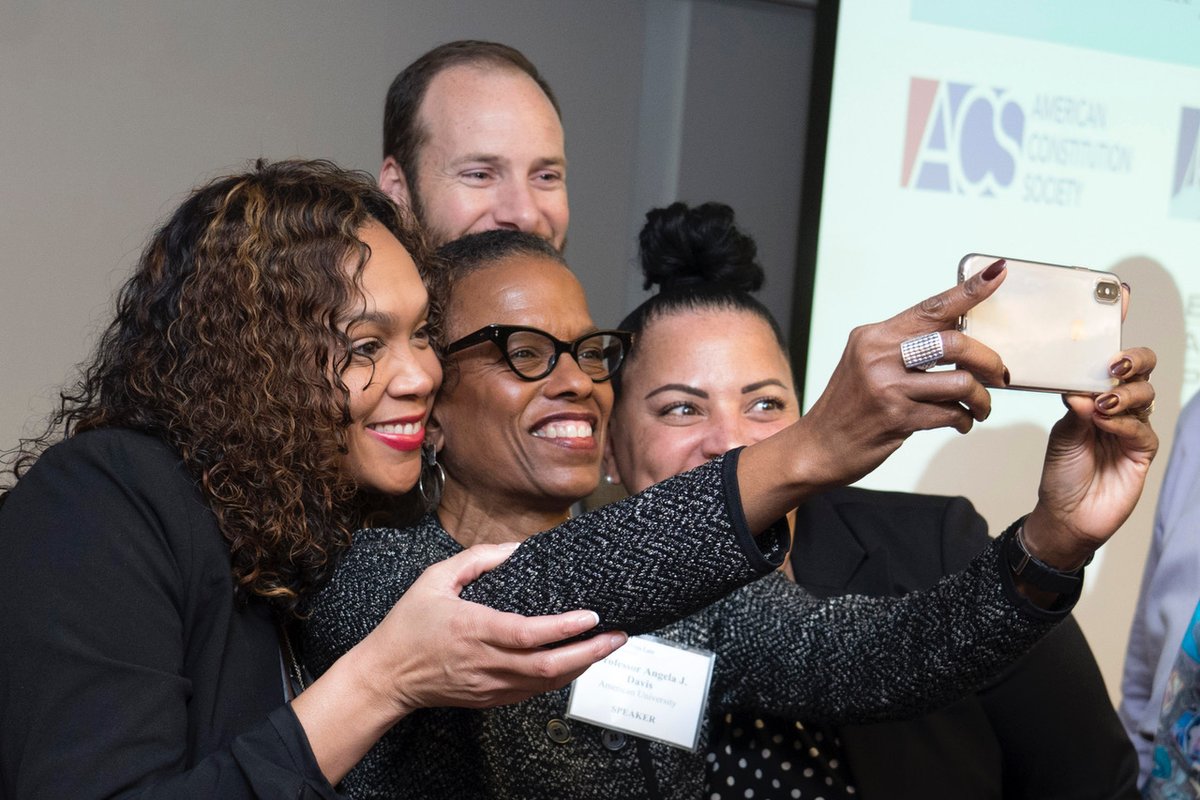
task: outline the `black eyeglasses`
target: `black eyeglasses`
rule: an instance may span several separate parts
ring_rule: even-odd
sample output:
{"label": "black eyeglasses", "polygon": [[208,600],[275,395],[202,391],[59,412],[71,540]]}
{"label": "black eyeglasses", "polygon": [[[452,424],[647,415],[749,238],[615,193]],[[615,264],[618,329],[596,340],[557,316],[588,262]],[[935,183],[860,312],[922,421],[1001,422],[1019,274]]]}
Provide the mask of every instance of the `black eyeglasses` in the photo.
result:
{"label": "black eyeglasses", "polygon": [[595,331],[584,335],[571,342],[562,341],[539,329],[523,326],[490,324],[447,345],[445,353],[450,354],[486,341],[494,342],[502,353],[508,366],[519,378],[529,381],[541,380],[553,371],[561,354],[569,352],[584,373],[597,383],[608,380],[621,364],[631,345],[634,334],[626,331],[612,330]]}

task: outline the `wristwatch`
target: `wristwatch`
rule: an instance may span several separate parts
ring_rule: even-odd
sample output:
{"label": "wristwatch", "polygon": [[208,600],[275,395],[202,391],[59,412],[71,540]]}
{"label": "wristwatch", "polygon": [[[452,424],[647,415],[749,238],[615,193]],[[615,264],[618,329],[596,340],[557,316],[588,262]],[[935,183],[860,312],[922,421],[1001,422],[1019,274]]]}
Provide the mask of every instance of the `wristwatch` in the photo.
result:
{"label": "wristwatch", "polygon": [[1006,541],[1004,547],[1004,556],[1014,576],[1040,590],[1065,595],[1075,594],[1082,585],[1084,570],[1091,558],[1078,568],[1069,572],[1056,569],[1046,564],[1030,553],[1023,540],[1023,520],[1021,520]]}

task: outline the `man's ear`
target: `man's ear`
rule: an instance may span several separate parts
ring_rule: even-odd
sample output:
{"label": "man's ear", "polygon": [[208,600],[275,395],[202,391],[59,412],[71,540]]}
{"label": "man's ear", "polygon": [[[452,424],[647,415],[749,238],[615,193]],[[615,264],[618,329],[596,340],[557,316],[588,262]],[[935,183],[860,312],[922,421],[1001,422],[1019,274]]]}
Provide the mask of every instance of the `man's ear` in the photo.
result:
{"label": "man's ear", "polygon": [[604,442],[604,454],[602,462],[602,478],[606,484],[622,484],[622,481],[613,449],[613,421],[610,419]]}
{"label": "man's ear", "polygon": [[398,204],[411,210],[412,206],[409,186],[402,169],[396,160],[391,156],[387,156],[384,160],[381,168],[378,181],[380,188]]}

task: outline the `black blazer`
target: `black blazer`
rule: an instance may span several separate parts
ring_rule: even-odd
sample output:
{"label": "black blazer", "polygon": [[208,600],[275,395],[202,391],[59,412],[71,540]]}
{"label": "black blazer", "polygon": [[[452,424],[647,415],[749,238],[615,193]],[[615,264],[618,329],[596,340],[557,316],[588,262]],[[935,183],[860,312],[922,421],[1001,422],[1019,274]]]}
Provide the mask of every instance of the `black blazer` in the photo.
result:
{"label": "black blazer", "polygon": [[[1030,798],[1053,800],[1060,798],[1136,798],[1137,759],[1113,708],[1095,660],[1077,623],[1069,617],[1023,658],[980,692],[917,720],[842,727],[840,734],[860,797],[864,800]],[[805,503],[798,512],[791,564],[797,582],[822,597],[846,594],[895,595],[926,588],[946,574],[962,569],[988,542],[985,522],[966,499],[845,488],[827,492]]]}
{"label": "black blazer", "polygon": [[339,797],[321,772],[304,731],[284,696],[278,630],[274,615],[261,598],[236,598],[228,548],[217,520],[177,452],[151,435],[115,427],[78,434],[48,449],[5,498],[0,516],[0,798],[24,799],[100,797],[252,799]]}

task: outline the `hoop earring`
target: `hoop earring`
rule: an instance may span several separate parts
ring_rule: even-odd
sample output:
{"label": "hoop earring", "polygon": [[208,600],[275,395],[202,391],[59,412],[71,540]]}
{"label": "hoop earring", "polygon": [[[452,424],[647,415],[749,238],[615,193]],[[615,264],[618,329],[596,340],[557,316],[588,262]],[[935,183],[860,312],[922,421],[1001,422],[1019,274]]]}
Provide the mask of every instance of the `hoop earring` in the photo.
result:
{"label": "hoop earring", "polygon": [[427,511],[435,509],[439,504],[446,478],[445,471],[437,461],[437,450],[432,444],[427,442],[422,446],[422,464],[417,488]]}

